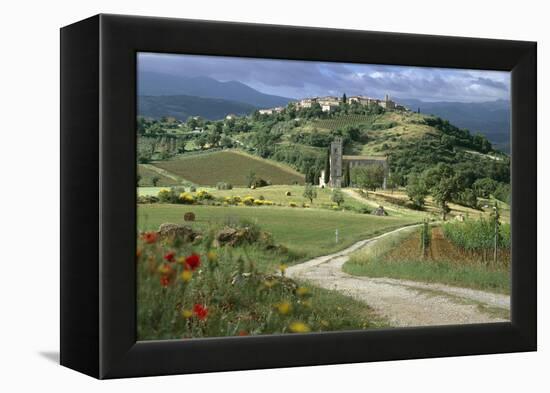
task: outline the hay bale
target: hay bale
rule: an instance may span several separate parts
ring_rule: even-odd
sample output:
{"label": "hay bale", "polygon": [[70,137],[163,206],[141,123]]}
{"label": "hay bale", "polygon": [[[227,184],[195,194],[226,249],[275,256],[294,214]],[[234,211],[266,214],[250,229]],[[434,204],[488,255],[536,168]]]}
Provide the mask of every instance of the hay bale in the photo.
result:
{"label": "hay bale", "polygon": [[196,217],[194,213],[192,212],[186,212],[184,215],[184,221],[188,222],[192,221],[191,222],[195,221]]}

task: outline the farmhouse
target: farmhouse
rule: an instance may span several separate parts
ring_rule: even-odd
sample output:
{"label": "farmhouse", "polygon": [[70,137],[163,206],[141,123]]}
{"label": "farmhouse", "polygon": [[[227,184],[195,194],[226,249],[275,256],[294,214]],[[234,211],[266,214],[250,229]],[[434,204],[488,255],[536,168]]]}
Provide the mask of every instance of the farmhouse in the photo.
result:
{"label": "farmhouse", "polygon": [[285,109],[282,107],[273,107],[275,108],[264,109],[260,109],[259,112],[261,114],[265,114],[270,115],[274,113],[279,113],[283,111]]}
{"label": "farmhouse", "polygon": [[361,105],[369,105],[376,101],[366,96],[352,96],[348,98],[348,101],[351,103],[356,102]]}
{"label": "farmhouse", "polygon": [[[343,168],[347,166],[350,170],[356,167],[374,165],[379,165],[383,167],[384,171],[383,189],[386,189],[387,179],[389,172],[387,157],[381,156],[343,155],[343,145],[341,137],[337,137],[331,144],[330,151],[330,157],[329,161],[330,165],[330,169],[328,186],[338,188],[342,186],[343,172]],[[320,186],[325,186],[324,177],[324,171],[322,171],[320,179]]]}
{"label": "farmhouse", "polygon": [[297,106],[301,108],[311,108],[313,104],[317,102],[317,98],[306,98],[299,101]]}
{"label": "farmhouse", "polygon": [[323,112],[330,112],[332,111],[340,105],[338,104],[321,104],[321,108]]}

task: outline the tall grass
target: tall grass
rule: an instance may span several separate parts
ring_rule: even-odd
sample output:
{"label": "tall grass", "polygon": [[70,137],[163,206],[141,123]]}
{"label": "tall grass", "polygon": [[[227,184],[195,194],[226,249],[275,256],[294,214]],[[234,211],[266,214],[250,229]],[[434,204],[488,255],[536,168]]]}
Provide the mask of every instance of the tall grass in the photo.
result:
{"label": "tall grass", "polygon": [[415,260],[405,260],[388,262],[381,258],[372,258],[367,261],[356,259],[352,259],[345,264],[343,270],[349,274],[356,275],[374,277],[384,277],[397,278],[430,283],[441,283],[458,286],[491,291],[499,293],[509,293],[509,287],[510,283],[509,275],[506,271],[485,269],[481,266],[473,265],[464,265],[458,266],[455,262],[447,261]]}

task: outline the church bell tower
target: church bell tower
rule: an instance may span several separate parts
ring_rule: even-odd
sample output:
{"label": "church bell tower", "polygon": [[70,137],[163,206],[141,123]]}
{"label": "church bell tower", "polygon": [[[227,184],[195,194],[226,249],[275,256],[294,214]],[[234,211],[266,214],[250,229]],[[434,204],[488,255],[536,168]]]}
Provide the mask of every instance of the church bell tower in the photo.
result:
{"label": "church bell tower", "polygon": [[342,183],[342,163],[343,145],[341,137],[336,137],[332,143],[331,141],[330,154],[330,177],[329,184],[331,187],[340,188]]}

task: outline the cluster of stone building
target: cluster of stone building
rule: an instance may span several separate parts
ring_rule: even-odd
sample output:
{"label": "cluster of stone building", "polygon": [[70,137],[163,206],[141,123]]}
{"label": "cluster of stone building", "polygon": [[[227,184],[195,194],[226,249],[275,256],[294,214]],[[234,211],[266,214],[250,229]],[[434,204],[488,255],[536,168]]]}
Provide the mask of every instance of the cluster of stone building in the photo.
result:
{"label": "cluster of stone building", "polygon": [[[325,97],[321,97],[305,98],[295,103],[298,108],[311,108],[315,103],[319,104],[323,112],[330,112],[341,105],[343,102],[343,97],[327,96]],[[346,99],[350,103],[356,102],[361,105],[369,106],[375,104],[389,110],[401,110],[405,111],[409,110],[405,106],[397,104],[396,102],[390,99],[389,95],[385,95],[384,99],[378,99],[365,96],[352,96]],[[276,108],[260,109],[258,113],[269,115],[282,112],[285,107],[274,107]]]}

